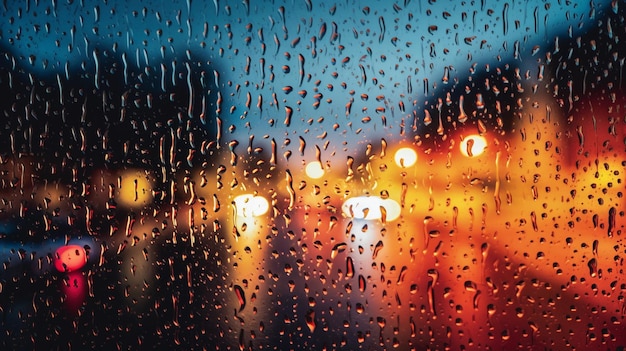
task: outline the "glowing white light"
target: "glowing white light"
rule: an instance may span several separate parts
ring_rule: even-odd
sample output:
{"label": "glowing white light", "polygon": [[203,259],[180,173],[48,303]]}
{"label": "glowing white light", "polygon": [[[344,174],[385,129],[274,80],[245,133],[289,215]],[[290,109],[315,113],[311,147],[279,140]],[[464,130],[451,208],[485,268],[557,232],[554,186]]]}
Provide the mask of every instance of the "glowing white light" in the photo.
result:
{"label": "glowing white light", "polygon": [[261,196],[257,196],[250,194],[243,194],[245,195],[240,195],[234,198],[233,201],[236,211],[237,216],[242,217],[256,217],[261,216],[267,213],[269,209],[269,203],[265,198]]}
{"label": "glowing white light", "polygon": [[314,161],[307,164],[305,169],[307,176],[313,179],[318,179],[324,176],[324,170],[321,163],[318,161]]}
{"label": "glowing white light", "polygon": [[342,206],[342,210],[345,215],[352,218],[370,220],[377,220],[382,219],[384,213],[386,221],[392,221],[398,218],[401,212],[401,207],[395,200],[389,199],[383,199],[377,196],[363,196],[346,199]]}
{"label": "glowing white light", "polygon": [[478,156],[484,152],[487,146],[487,141],[483,136],[477,135],[469,135],[462,140],[460,144],[460,150],[463,155],[467,157],[474,157]]}
{"label": "glowing white light", "polygon": [[401,167],[411,167],[416,163],[417,159],[417,154],[412,148],[404,147],[406,148],[401,148],[397,150],[395,154],[394,159],[397,165]]}

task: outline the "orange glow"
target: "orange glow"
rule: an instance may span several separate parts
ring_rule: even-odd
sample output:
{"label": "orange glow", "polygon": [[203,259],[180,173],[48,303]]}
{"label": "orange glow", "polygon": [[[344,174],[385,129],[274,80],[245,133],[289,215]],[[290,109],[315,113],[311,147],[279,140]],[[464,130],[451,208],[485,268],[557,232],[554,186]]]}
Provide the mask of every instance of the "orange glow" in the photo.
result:
{"label": "orange glow", "polygon": [[119,194],[117,198],[120,205],[131,207],[142,207],[152,200],[152,195],[151,191],[152,187],[151,181],[145,175],[138,171],[126,171],[118,178]]}

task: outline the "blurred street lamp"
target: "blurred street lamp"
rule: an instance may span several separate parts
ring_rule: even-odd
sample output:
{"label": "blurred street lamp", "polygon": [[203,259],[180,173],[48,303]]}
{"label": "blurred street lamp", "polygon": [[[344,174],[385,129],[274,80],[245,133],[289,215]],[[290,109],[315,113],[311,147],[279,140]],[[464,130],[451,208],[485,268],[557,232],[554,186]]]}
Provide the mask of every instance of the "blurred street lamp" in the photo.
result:
{"label": "blurred street lamp", "polygon": [[405,168],[413,166],[417,161],[417,153],[412,148],[404,147],[397,150],[394,156],[394,160],[399,167]]}
{"label": "blurred street lamp", "polygon": [[342,210],[345,215],[351,218],[370,220],[380,220],[384,223],[387,221],[392,221],[398,218],[401,212],[401,207],[394,199],[386,199],[376,196],[360,196],[350,198],[345,201],[342,206]]}
{"label": "blurred street lamp", "polygon": [[470,135],[464,138],[463,138],[460,144],[460,150],[463,155],[467,157],[475,157],[480,155],[486,150],[487,144],[487,140],[483,136],[477,135]]}
{"label": "blurred street lamp", "polygon": [[318,179],[324,176],[324,170],[322,164],[318,161],[312,161],[307,164],[305,169],[307,176],[313,179]]}
{"label": "blurred street lamp", "polygon": [[243,194],[245,195],[240,195],[234,198],[232,202],[235,207],[236,213],[237,216],[247,218],[254,217],[258,217],[266,214],[269,209],[269,203],[264,197],[251,194]]}

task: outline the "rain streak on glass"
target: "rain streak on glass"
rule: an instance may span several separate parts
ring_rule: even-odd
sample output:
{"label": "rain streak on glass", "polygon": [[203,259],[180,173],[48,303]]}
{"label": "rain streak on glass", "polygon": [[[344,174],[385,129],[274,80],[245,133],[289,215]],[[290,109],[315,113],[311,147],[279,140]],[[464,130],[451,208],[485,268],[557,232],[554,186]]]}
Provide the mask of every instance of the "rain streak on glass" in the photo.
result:
{"label": "rain streak on glass", "polygon": [[0,77],[2,125],[0,133],[0,349],[313,349],[327,350],[384,349],[419,350],[472,349],[620,350],[626,347],[624,259],[626,136],[624,69],[625,5],[624,1],[370,1],[366,3],[305,0],[285,1],[177,0],[155,4],[113,0],[5,1],[0,8]]}

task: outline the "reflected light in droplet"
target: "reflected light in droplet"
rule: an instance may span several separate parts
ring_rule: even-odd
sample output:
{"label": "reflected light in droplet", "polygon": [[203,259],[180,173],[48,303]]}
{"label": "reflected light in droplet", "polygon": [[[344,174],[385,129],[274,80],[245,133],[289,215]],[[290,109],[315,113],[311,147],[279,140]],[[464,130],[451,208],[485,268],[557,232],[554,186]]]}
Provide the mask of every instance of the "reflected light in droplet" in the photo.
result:
{"label": "reflected light in droplet", "polygon": [[475,157],[481,155],[485,150],[487,146],[487,141],[483,136],[477,135],[471,135],[464,138],[463,139],[460,144],[460,150],[463,155],[467,157]]}
{"label": "reflected light in droplet", "polygon": [[75,271],[67,274],[65,278],[59,280],[62,293],[65,295],[64,306],[69,313],[76,314],[84,302],[88,292],[88,284],[86,275],[79,271]]}
{"label": "reflected light in droplet", "polygon": [[313,179],[317,179],[321,178],[324,174],[324,170],[320,162],[318,161],[314,161],[307,164],[305,169],[307,176]]}
{"label": "reflected light in droplet", "polygon": [[397,150],[395,154],[394,159],[397,165],[401,167],[411,167],[416,163],[417,159],[417,153],[411,148],[405,147]]}
{"label": "reflected light in droplet", "polygon": [[236,208],[237,216],[244,217],[257,217],[266,214],[269,209],[269,203],[265,198],[261,196],[257,196],[250,194],[243,194],[245,195],[240,195],[234,198],[233,202]]}
{"label": "reflected light in droplet", "polygon": [[386,213],[386,221],[392,221],[398,218],[401,212],[401,207],[394,199],[383,199],[377,196],[361,196],[347,199],[342,206],[343,213],[347,216],[351,218],[370,220],[377,220],[382,219],[383,209]]}

